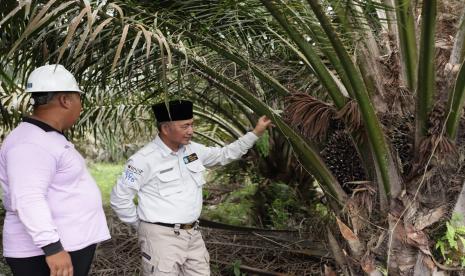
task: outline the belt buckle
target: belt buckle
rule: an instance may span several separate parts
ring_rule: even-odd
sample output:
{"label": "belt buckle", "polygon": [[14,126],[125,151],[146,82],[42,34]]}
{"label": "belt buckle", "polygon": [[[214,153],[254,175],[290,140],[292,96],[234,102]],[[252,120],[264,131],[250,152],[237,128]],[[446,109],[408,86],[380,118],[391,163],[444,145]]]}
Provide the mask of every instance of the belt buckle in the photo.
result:
{"label": "belt buckle", "polygon": [[175,224],[174,227],[174,231],[175,235],[179,236],[180,235],[180,231],[178,231],[182,228],[181,226],[183,225],[179,224]]}
{"label": "belt buckle", "polygon": [[189,230],[195,227],[194,226],[191,222],[190,224],[184,224],[182,228],[182,229],[187,230]]}

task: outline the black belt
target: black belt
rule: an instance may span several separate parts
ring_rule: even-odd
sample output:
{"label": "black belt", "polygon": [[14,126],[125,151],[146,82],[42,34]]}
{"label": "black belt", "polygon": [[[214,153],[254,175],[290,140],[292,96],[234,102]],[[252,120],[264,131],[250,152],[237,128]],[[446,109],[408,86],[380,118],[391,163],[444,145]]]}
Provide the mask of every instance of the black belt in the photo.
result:
{"label": "black belt", "polygon": [[194,228],[198,226],[198,221],[192,222],[194,223],[182,224],[174,224],[158,222],[153,222],[143,221],[151,224],[155,224],[158,225],[172,228],[176,228],[180,229],[187,230]]}

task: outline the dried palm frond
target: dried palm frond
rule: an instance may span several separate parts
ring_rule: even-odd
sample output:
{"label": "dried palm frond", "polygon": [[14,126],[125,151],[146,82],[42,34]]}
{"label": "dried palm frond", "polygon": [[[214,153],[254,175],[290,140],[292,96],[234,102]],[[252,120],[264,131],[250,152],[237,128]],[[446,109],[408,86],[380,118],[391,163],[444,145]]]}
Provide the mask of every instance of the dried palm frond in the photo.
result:
{"label": "dried palm frond", "polygon": [[142,25],[138,24],[137,23],[138,29],[139,27],[142,31],[146,41],[145,47],[146,51],[146,59],[148,60],[150,55],[151,43],[152,45],[151,40],[152,36],[150,31],[146,30]]}
{"label": "dried palm frond", "polygon": [[285,112],[287,120],[290,124],[301,131],[304,136],[310,139],[316,139],[320,141],[324,139],[325,137],[331,121],[335,116],[336,112],[333,106],[319,100],[307,94],[301,93],[294,93],[286,99],[286,108]]}
{"label": "dried palm frond", "polygon": [[364,180],[365,181],[353,181],[345,183],[346,188],[350,188],[352,192],[352,196],[347,202],[345,207],[350,218],[350,220],[354,233],[357,234],[364,230],[368,226],[367,222],[370,218],[372,213],[376,197],[376,190],[375,186],[373,182]]}
{"label": "dried palm frond", "polygon": [[[36,14],[34,16],[29,22],[26,28],[19,38],[16,40],[6,56],[7,57],[11,56],[26,38],[32,33],[38,29],[46,23],[51,17],[70,6],[74,1],[64,2],[60,6],[49,13],[47,12],[56,0],[50,0],[47,4],[43,6],[41,10]],[[27,4],[26,7],[27,9]]]}
{"label": "dried palm frond", "polygon": [[118,11],[118,13],[123,20],[124,16],[125,18],[124,13],[121,7],[115,3],[109,3],[108,6],[109,8],[113,8]]}
{"label": "dried palm frond", "polygon": [[129,29],[129,25],[127,23],[124,27],[120,41],[118,45],[117,49],[111,68],[111,72],[114,72],[114,70],[121,55],[121,51],[123,47],[126,40],[126,37]]}
{"label": "dried palm frond", "polygon": [[113,20],[111,17],[106,19],[98,25],[92,33],[88,42],[86,48],[92,44],[96,38],[99,33],[103,30],[105,26]]}
{"label": "dried palm frond", "polygon": [[27,5],[29,3],[25,2],[20,2],[18,6],[7,14],[7,15],[0,20],[0,27],[12,17],[19,11],[23,9],[23,7]]}
{"label": "dried palm frond", "polygon": [[[74,52],[73,58],[76,58],[84,45],[85,42],[90,32],[91,32],[92,26],[95,21],[96,16],[98,11],[98,9],[97,9],[92,12],[90,5],[87,1],[85,4],[87,12],[87,25],[85,29],[81,35],[81,38],[77,47],[75,51]],[[101,5],[99,5],[100,9]]]}
{"label": "dried palm frond", "polygon": [[391,113],[404,114],[413,111],[414,101],[414,100],[413,96],[411,92],[407,87],[403,86],[398,86],[400,87],[394,87],[392,88],[393,92],[388,96],[392,99],[388,100],[391,112]]}
{"label": "dried palm frond", "polygon": [[85,6],[87,7],[83,8],[79,15],[74,18],[71,22],[67,35],[60,49],[59,54],[57,61],[57,63],[60,63],[61,57],[62,59],[64,53],[73,37],[77,29],[80,24],[83,17],[87,14],[91,12],[90,7],[91,6]]}
{"label": "dried palm frond", "polygon": [[126,58],[124,67],[124,71],[126,71],[128,64],[130,60],[133,55],[137,45],[139,42],[140,38],[142,34],[142,31],[138,31],[134,40],[131,48],[129,53]]}
{"label": "dried palm frond", "polygon": [[434,156],[435,156],[441,159],[448,157],[457,153],[457,149],[455,143],[445,136],[436,134],[427,137],[421,141],[419,149],[419,158],[418,162],[421,168],[427,163],[430,158],[431,154],[433,154],[432,150],[434,149]]}
{"label": "dried palm frond", "polygon": [[340,110],[336,113],[335,119],[338,119],[343,121],[345,125],[347,130],[350,132],[354,132],[361,129],[363,124],[361,115],[357,102],[353,100],[351,100]]}
{"label": "dried palm frond", "polygon": [[444,105],[440,103],[434,105],[432,110],[429,115],[428,120],[428,136],[439,135],[442,131],[444,119],[446,115],[446,113]]}
{"label": "dried palm frond", "polygon": [[420,143],[419,147],[418,160],[418,164],[420,168],[424,166],[427,163],[431,156],[431,154],[440,159],[444,159],[453,155],[457,153],[457,149],[455,143],[447,137],[443,135],[442,130],[445,116],[446,112],[443,104],[436,104],[433,108],[429,115],[428,122],[428,135]]}

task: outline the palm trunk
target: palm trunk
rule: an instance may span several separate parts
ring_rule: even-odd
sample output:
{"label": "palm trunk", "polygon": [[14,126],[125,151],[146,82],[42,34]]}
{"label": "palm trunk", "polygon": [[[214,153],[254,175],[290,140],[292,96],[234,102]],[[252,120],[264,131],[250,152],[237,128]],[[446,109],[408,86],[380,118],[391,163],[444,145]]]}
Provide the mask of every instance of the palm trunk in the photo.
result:
{"label": "palm trunk", "polygon": [[459,22],[458,31],[455,37],[454,44],[451,54],[449,63],[453,66],[462,63],[463,60],[465,56],[465,8]]}
{"label": "palm trunk", "polygon": [[455,86],[451,92],[449,93],[448,108],[449,113],[447,117],[446,124],[446,134],[450,139],[455,140],[457,135],[457,131],[459,124],[460,118],[463,113],[463,108],[465,101],[465,62],[462,64],[455,83]]}
{"label": "palm trunk", "polygon": [[429,112],[431,111],[435,87],[435,69],[434,65],[435,47],[434,36],[436,23],[436,0],[424,0],[422,10],[422,27],[420,46],[420,55],[418,71],[417,95],[416,106],[416,114],[415,139],[414,152],[416,155],[419,151],[419,146],[421,142],[427,134],[427,127]]}
{"label": "palm trunk", "polygon": [[396,42],[396,46],[400,49],[398,33],[398,29],[395,10],[395,5],[394,0],[378,0],[378,2],[384,4],[385,8],[384,8],[386,16],[389,33],[389,36],[393,36],[392,37]]}
{"label": "palm trunk", "polygon": [[415,31],[414,18],[412,13],[411,2],[410,0],[396,0],[396,6],[395,6],[397,17],[397,22],[399,38],[402,67],[402,71],[403,77],[406,81],[406,85],[412,92],[415,88],[417,69],[417,51]]}

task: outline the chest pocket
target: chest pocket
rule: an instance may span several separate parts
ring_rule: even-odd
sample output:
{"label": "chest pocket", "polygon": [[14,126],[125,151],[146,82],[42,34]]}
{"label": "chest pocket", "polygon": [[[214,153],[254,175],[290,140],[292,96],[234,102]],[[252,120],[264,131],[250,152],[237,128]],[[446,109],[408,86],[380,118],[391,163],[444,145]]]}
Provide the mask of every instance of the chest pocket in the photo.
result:
{"label": "chest pocket", "polygon": [[156,176],[158,180],[158,189],[161,196],[168,196],[179,193],[183,191],[182,183],[178,167],[176,162],[171,162],[163,167],[157,172]]}
{"label": "chest pocket", "polygon": [[206,169],[200,161],[196,161],[186,164],[187,167],[192,177],[196,183],[199,187],[203,186],[206,182],[204,178],[204,173]]}

